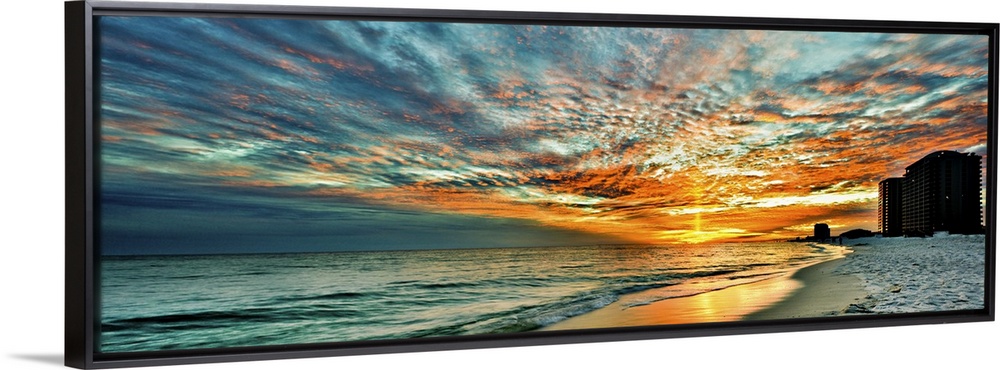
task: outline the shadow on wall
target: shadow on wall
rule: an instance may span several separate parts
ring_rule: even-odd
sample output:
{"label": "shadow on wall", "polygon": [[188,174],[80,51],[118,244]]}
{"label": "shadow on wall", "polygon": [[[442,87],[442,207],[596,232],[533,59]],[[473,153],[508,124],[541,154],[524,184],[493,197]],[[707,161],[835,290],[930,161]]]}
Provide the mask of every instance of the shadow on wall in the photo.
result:
{"label": "shadow on wall", "polygon": [[64,358],[63,354],[59,353],[53,354],[11,354],[10,357],[22,360],[40,363],[55,365],[60,366],[60,367],[64,365]]}

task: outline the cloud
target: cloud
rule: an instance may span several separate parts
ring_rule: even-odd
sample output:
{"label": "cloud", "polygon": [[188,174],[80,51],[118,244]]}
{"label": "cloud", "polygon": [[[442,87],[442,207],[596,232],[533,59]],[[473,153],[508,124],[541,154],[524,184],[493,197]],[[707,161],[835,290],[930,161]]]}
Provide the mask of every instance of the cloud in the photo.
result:
{"label": "cloud", "polygon": [[[172,191],[211,194],[211,211],[180,201],[169,213],[179,220],[184,212],[260,225],[267,221],[243,210],[256,205],[290,216],[300,206],[323,214],[323,206],[332,211],[417,214],[392,220],[402,233],[437,224],[443,216],[452,222],[486,220],[530,227],[535,242],[587,238],[642,243],[777,239],[796,235],[791,227],[824,218],[849,227],[874,228],[873,192],[881,178],[901,175],[905,166],[935,150],[983,151],[986,135],[986,37],[971,35],[841,33],[302,20],[101,17],[100,103],[102,180],[108,195],[137,192],[130,204],[108,208],[106,233],[127,249],[125,240],[151,242],[158,233],[129,229],[130,214],[154,219],[163,183]],[[379,229],[376,221],[360,224],[330,218],[329,240],[337,239],[338,227]],[[425,246],[448,238],[446,228],[411,241]],[[240,235],[238,222],[220,222],[219,235]],[[355,248],[404,240],[387,231],[383,242],[363,241]],[[319,246],[322,234],[301,245]],[[216,234],[194,233],[192,240]]]}

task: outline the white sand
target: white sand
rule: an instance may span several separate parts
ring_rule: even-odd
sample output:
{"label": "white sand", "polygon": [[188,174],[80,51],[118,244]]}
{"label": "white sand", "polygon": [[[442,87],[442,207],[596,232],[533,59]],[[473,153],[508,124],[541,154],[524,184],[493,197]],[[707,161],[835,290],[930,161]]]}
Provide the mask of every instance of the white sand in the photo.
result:
{"label": "white sand", "polygon": [[861,279],[865,288],[869,294],[857,309],[861,313],[899,313],[975,309],[984,308],[985,258],[985,235],[949,235],[940,233],[934,237],[922,238],[862,238],[844,242],[856,251],[847,256],[847,261],[833,270],[834,274],[851,274]]}

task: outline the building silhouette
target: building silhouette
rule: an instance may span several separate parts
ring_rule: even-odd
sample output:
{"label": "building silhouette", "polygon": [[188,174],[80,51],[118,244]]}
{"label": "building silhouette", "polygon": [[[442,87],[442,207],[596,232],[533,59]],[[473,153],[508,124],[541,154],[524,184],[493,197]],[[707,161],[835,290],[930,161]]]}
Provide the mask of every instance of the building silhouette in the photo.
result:
{"label": "building silhouette", "polygon": [[830,229],[828,225],[824,223],[819,223],[814,225],[814,233],[813,238],[821,241],[826,239],[830,239],[831,235]]}
{"label": "building silhouette", "polygon": [[879,230],[883,236],[897,236],[902,235],[902,185],[905,178],[899,177],[895,177],[885,179],[879,183],[878,220]]}
{"label": "building silhouette", "polygon": [[[929,235],[937,231],[945,231],[956,234],[983,233],[981,207],[981,163],[982,157],[973,153],[961,153],[953,151],[938,151],[928,155],[907,167],[904,177],[900,180],[889,178],[879,183],[879,224],[883,235]],[[899,205],[898,211],[893,207],[898,195]],[[900,183],[899,188],[895,187],[896,182]]]}

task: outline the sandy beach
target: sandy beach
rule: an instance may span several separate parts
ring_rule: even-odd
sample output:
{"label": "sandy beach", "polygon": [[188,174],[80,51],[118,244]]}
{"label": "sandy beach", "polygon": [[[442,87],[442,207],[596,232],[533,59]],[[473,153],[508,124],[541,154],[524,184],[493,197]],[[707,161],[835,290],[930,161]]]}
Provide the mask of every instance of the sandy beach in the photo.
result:
{"label": "sandy beach", "polygon": [[980,309],[984,307],[985,278],[986,264],[985,235],[955,235],[940,234],[927,238],[867,238],[852,240],[850,244],[855,252],[848,256],[845,263],[834,271],[838,274],[850,274],[860,278],[868,294],[861,307],[874,313],[904,313],[938,311]]}
{"label": "sandy beach", "polygon": [[850,252],[840,258],[811,265],[767,279],[692,296],[664,300],[645,305],[632,307],[617,302],[601,309],[548,326],[542,330],[554,330],[696,323],[747,320],[764,320],[847,315],[975,309],[983,307],[985,248],[985,235],[938,235],[930,238],[866,238],[844,241]]}

